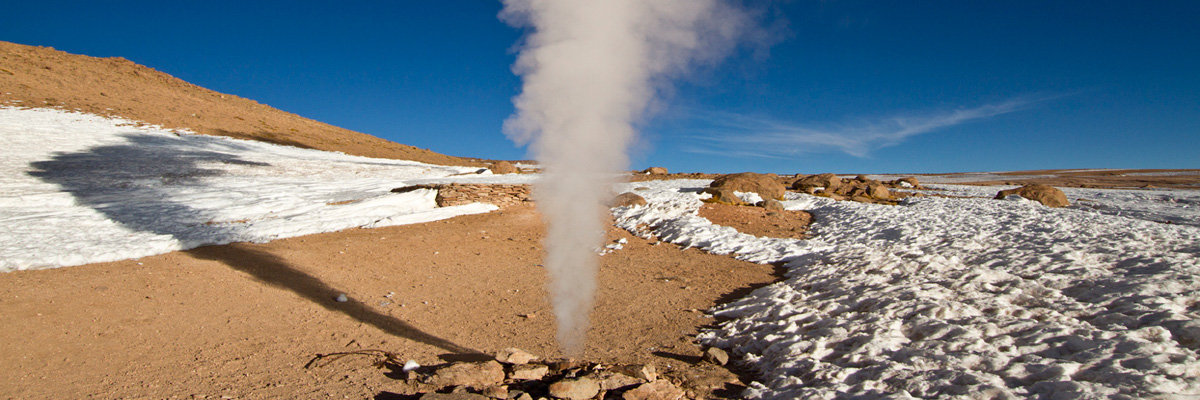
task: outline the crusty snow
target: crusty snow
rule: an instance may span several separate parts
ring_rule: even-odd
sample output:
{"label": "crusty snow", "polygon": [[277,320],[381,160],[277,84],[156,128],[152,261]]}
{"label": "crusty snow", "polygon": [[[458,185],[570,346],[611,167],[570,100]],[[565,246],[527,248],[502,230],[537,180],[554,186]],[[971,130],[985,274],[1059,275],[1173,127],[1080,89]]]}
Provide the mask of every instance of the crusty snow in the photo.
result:
{"label": "crusty snow", "polygon": [[396,195],[389,190],[414,182],[444,182],[477,180],[502,182],[515,180],[507,176],[477,175],[478,168],[437,166],[407,161],[377,159],[249,141],[181,133],[93,115],[46,109],[0,108],[0,232],[0,271],[58,267],[141,257],[206,245],[241,241],[262,242],[280,238],[360,227],[374,227],[422,222],[494,210],[494,206],[480,203],[436,208],[434,191],[425,189]]}
{"label": "crusty snow", "polygon": [[[1071,197],[1088,196],[1101,207],[1054,209],[1016,197],[1009,201],[986,198],[912,198],[897,206],[842,202],[790,192],[785,207],[813,213],[812,237],[805,240],[754,237],[715,225],[697,215],[706,181],[633,182],[623,189],[641,194],[650,204],[614,209],[618,224],[627,230],[683,245],[761,263],[785,263],[786,279],[714,311],[727,321],[700,336],[702,342],[728,349],[757,371],[762,379],[743,394],[750,398],[1144,398],[1200,395],[1200,257],[1200,212],[1189,202],[1151,201],[1147,198],[1197,199],[1197,191],[1078,191]],[[953,187],[964,193],[993,194],[1001,188]],[[1183,220],[1173,224],[1155,223],[1166,213]],[[1119,213],[1111,210],[1125,207],[1139,212]],[[1174,204],[1179,210],[1164,212],[1165,204]]]}

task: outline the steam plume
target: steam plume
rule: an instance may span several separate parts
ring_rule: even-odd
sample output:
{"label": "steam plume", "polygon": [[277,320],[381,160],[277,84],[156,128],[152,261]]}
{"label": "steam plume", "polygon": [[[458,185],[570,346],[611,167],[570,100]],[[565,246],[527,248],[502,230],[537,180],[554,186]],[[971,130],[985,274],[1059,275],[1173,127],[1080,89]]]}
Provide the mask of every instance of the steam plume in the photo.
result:
{"label": "steam plume", "polygon": [[523,42],[513,71],[524,79],[523,91],[514,101],[517,112],[505,122],[505,133],[520,145],[532,144],[531,150],[542,166],[545,174],[535,187],[535,197],[548,225],[546,266],[551,279],[550,293],[557,320],[559,345],[569,354],[581,353],[595,289],[595,277],[598,261],[594,249],[602,243],[604,232],[604,203],[609,200],[611,184],[627,166],[627,148],[635,135],[634,123],[638,123],[666,78],[682,73],[692,62],[716,60],[733,44],[736,35],[745,24],[744,14],[715,0],[505,0],[500,17],[513,26],[531,28]]}

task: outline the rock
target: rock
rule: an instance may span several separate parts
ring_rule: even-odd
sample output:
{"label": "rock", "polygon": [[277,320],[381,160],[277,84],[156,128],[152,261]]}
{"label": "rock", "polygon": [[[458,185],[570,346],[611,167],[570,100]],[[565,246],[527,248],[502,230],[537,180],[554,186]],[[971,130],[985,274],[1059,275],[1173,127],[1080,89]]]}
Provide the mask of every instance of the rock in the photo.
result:
{"label": "rock", "polygon": [[643,384],[631,390],[627,391],[623,394],[622,399],[627,400],[677,400],[683,398],[685,394],[683,390],[670,383],[665,380],[658,380],[650,383]]}
{"label": "rock", "polygon": [[477,363],[455,363],[434,371],[429,377],[428,383],[438,387],[465,386],[480,389],[500,384],[505,378],[504,368],[497,360]]}
{"label": "rock", "polygon": [[645,380],[636,378],[622,373],[608,372],[601,372],[591,376],[600,382],[599,383],[601,390],[610,391],[631,387],[646,382]]}
{"label": "rock", "polygon": [[994,199],[1003,199],[1008,196],[1014,194],[1026,199],[1037,201],[1048,207],[1065,207],[1070,205],[1064,193],[1060,190],[1051,186],[1040,184],[1030,184],[1019,188],[999,191]]}
{"label": "rock", "polygon": [[729,362],[729,357],[727,353],[723,350],[719,348],[713,347],[708,347],[704,352],[702,358],[705,361],[707,361],[717,365],[725,365]]}
{"label": "rock", "polygon": [[463,392],[453,393],[441,393],[431,392],[422,394],[419,399],[422,400],[490,400],[489,397],[483,395]]}
{"label": "rock", "polygon": [[485,396],[498,399],[505,399],[509,398],[509,392],[508,387],[503,385],[497,386],[491,386],[483,390],[481,393]]}
{"label": "rock", "polygon": [[761,207],[769,211],[782,211],[785,209],[781,202],[777,200],[771,199],[767,199],[762,202]]}
{"label": "rock", "polygon": [[533,400],[532,396],[529,393],[521,392],[513,399],[518,400]]}
{"label": "rock", "polygon": [[611,369],[614,372],[622,374],[650,382],[657,380],[657,371],[653,364],[632,364],[628,365],[616,366]]}
{"label": "rock", "polygon": [[515,365],[512,367],[512,371],[509,375],[509,378],[515,380],[539,380],[549,373],[549,367],[545,365],[535,364],[526,364],[522,365]]}
{"label": "rock", "polygon": [[538,357],[521,349],[515,348],[506,348],[496,353],[495,359],[501,363],[518,365],[521,364],[526,364],[539,358]]}
{"label": "rock", "polygon": [[834,174],[830,173],[824,173],[817,175],[811,175],[798,179],[792,183],[791,188],[795,190],[805,191],[811,194],[818,186],[824,188],[828,191],[835,191],[838,187],[842,185],[842,180]]}
{"label": "rock", "polygon": [[572,400],[584,400],[593,398],[600,392],[600,386],[596,381],[589,378],[575,378],[573,379],[565,379],[551,384],[548,389],[551,396],[558,398]]}
{"label": "rock", "polygon": [[860,174],[855,177],[855,180],[861,182],[865,183],[874,181],[865,175]]}
{"label": "rock", "polygon": [[907,184],[914,188],[919,188],[921,187],[919,181],[914,177],[905,177],[898,179],[898,182],[908,183]]}
{"label": "rock", "polygon": [[619,207],[641,205],[646,205],[647,201],[640,195],[630,192],[625,192],[615,197],[612,202],[612,207]]}
{"label": "rock", "polygon": [[868,184],[866,188],[865,192],[867,196],[876,199],[880,199],[884,200],[891,199],[891,195],[887,187],[882,184],[877,182],[873,182]]}
{"label": "rock", "polygon": [[668,170],[663,167],[651,167],[643,171],[643,173],[653,175],[664,175],[668,174]]}
{"label": "rock", "polygon": [[745,205],[746,203],[741,200],[731,189],[722,189],[709,187],[711,188],[705,188],[703,192],[712,195],[712,197],[702,200],[706,202],[733,205]]}
{"label": "rock", "polygon": [[752,192],[756,193],[764,199],[771,199],[782,200],[787,189],[771,175],[748,172],[743,173],[731,174],[718,176],[710,185],[710,188],[725,189],[732,191],[745,192]]}
{"label": "rock", "polygon": [[507,161],[497,161],[488,168],[495,174],[514,174],[519,172],[517,168],[511,163]]}

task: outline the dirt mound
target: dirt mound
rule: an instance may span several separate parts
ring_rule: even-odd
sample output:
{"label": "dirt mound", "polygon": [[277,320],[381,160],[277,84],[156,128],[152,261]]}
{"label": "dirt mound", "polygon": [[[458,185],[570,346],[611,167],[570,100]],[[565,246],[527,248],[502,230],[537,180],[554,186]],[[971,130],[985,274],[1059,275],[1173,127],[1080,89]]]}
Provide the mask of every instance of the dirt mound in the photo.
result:
{"label": "dirt mound", "polygon": [[206,89],[120,57],[102,58],[71,54],[48,47],[35,47],[0,41],[0,105],[39,107],[57,107],[108,116],[116,116],[171,128],[184,128],[203,134],[224,136],[373,157],[410,160],[436,164],[482,166],[477,160],[449,156],[329,125],[290,113],[247,99]]}

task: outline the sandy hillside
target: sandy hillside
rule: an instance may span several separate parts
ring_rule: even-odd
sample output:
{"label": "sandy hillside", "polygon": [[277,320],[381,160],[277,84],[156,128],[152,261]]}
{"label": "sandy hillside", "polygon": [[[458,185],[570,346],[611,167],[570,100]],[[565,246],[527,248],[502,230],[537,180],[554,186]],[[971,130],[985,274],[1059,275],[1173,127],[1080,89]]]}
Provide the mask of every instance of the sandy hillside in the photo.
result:
{"label": "sandy hillside", "polygon": [[449,156],[333,126],[279,110],[252,100],[203,88],[120,57],[101,58],[71,54],[48,47],[35,47],[0,41],[0,104],[39,107],[58,107],[103,115],[117,116],[171,128],[186,128],[198,133],[254,140],[373,157],[410,160],[443,165],[480,165],[476,160]]}

